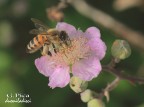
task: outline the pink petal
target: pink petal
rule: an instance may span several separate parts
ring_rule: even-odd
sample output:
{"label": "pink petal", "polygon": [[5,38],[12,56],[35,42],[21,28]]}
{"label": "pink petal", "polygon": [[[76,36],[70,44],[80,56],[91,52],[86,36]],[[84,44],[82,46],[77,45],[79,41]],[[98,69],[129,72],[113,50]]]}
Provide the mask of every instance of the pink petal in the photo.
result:
{"label": "pink petal", "polygon": [[73,26],[64,22],[60,22],[56,25],[56,29],[60,30],[61,31],[66,31],[71,38],[72,35],[73,37],[76,32],[76,28]]}
{"label": "pink petal", "polygon": [[88,46],[89,45],[91,49],[92,55],[96,56],[97,58],[101,60],[105,55],[107,47],[106,49],[106,47],[105,43],[99,38],[92,38],[94,39],[90,39],[88,42]]}
{"label": "pink petal", "polygon": [[48,56],[43,56],[39,58],[38,57],[35,61],[35,64],[39,72],[47,77],[51,75],[53,72],[55,68],[54,62],[50,61],[49,60]]}
{"label": "pink petal", "polygon": [[61,87],[61,88],[66,86],[69,82],[70,81],[69,66],[57,66],[55,69],[55,70],[51,76],[50,76],[49,80],[49,84],[48,85],[53,88],[57,87]]}
{"label": "pink petal", "polygon": [[87,29],[85,33],[85,36],[88,38],[89,42],[88,40],[88,45],[89,45],[91,49],[92,55],[96,56],[97,58],[101,60],[105,55],[106,51],[106,47],[105,43],[101,40],[100,36],[101,36],[99,29],[95,27],[91,27]]}
{"label": "pink petal", "polygon": [[86,37],[90,39],[94,38],[98,38],[96,37],[100,38],[101,34],[100,35],[100,30],[98,28],[94,27],[90,27],[86,30],[85,35]]}
{"label": "pink petal", "polygon": [[79,61],[78,61],[75,63],[74,64],[72,67],[72,72],[74,76],[77,76],[83,80],[89,81],[96,77],[97,77],[101,70],[101,65],[99,60],[95,57],[90,57],[87,59],[83,59]]}

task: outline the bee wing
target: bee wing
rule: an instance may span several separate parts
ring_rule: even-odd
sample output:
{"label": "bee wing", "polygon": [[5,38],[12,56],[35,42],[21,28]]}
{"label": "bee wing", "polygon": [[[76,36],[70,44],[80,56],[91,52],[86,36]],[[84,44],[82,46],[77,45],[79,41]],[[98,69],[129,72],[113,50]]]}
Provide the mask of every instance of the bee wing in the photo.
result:
{"label": "bee wing", "polygon": [[44,23],[37,19],[33,18],[31,18],[32,21],[37,29],[41,32],[46,32],[48,30],[48,26],[44,24]]}
{"label": "bee wing", "polygon": [[29,33],[32,34],[40,34],[41,32],[37,29],[32,29],[32,31],[31,29]]}

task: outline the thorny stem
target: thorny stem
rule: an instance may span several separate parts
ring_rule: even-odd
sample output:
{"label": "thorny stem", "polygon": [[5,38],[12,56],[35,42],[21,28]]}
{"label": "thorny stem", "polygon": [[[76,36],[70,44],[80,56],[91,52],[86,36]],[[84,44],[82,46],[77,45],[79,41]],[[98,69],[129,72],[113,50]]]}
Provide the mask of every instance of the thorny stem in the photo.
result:
{"label": "thorny stem", "polygon": [[118,60],[114,58],[113,57],[108,65],[102,65],[102,70],[110,73],[114,75],[115,77],[116,75],[116,79],[106,86],[100,94],[99,92],[98,98],[101,99],[105,96],[107,100],[108,102],[109,100],[109,92],[113,90],[118,84],[121,79],[126,80],[133,84],[136,83],[144,83],[144,78],[140,78],[128,75],[123,74],[123,73],[115,68],[115,66],[118,61]]}
{"label": "thorny stem", "polygon": [[118,61],[117,59],[112,57],[112,58],[109,64],[107,65],[102,65],[102,70],[110,73],[116,76],[117,77],[119,77],[121,79],[127,80],[133,84],[136,83],[144,83],[144,78],[137,77],[123,74],[120,70],[116,69],[115,66]]}
{"label": "thorny stem", "polygon": [[101,99],[105,96],[106,96],[108,102],[109,100],[109,92],[113,90],[118,84],[120,80],[119,76],[118,78],[117,76],[115,80],[114,80],[105,87],[105,89],[103,89],[103,90],[99,95],[98,97]]}
{"label": "thorny stem", "polygon": [[102,66],[102,70],[110,73],[114,75],[115,77],[116,75],[116,79],[106,86],[104,90],[103,88],[103,90],[98,96],[98,98],[102,99],[105,95],[106,98],[108,102],[109,100],[109,92],[113,90],[118,84],[121,79],[126,80],[133,84],[136,83],[144,83],[144,78],[140,78],[128,75],[123,74],[122,72],[116,69],[115,70],[115,65],[117,62],[118,61],[114,58],[112,58],[112,59],[108,65],[104,65]]}
{"label": "thorny stem", "polygon": [[107,86],[104,90],[105,91],[110,91],[114,89],[117,85],[120,79],[118,76],[116,79],[109,84]]}
{"label": "thorny stem", "polygon": [[135,83],[144,83],[144,78],[141,78],[128,75],[125,75],[120,71],[107,65],[103,65],[102,67],[103,71],[109,72],[110,73],[116,76],[117,77],[119,77],[121,79],[127,80],[132,83],[134,84]]}
{"label": "thorny stem", "polygon": [[115,58],[114,60],[113,56],[111,60],[107,66],[114,68],[116,64],[115,62]]}

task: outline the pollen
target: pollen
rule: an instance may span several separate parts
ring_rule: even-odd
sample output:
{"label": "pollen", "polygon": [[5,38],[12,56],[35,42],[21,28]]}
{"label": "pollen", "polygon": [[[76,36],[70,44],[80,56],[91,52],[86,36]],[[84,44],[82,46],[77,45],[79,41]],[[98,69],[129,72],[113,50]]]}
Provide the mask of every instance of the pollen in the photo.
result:
{"label": "pollen", "polygon": [[58,61],[60,63],[64,62],[69,65],[71,65],[75,63],[77,61],[81,59],[87,58],[90,54],[89,51],[90,49],[88,45],[87,46],[87,41],[88,41],[86,37],[82,36],[79,36],[71,40],[71,45],[63,47],[60,48],[59,52],[55,54],[52,56],[52,60]]}

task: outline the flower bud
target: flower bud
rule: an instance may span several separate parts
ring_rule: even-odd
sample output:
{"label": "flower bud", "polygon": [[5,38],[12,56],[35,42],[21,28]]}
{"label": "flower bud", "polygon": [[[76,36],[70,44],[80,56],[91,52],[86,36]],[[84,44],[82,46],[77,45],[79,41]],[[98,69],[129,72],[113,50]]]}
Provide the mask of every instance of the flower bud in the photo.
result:
{"label": "flower bud", "polygon": [[75,76],[73,76],[72,78],[71,76],[70,85],[71,89],[75,92],[78,93],[82,92],[87,88],[88,84],[88,82],[80,79],[81,78],[79,78]]}
{"label": "flower bud", "polygon": [[105,107],[104,103],[99,99],[93,99],[91,100],[87,103],[87,107]]}
{"label": "flower bud", "polygon": [[83,102],[87,102],[91,100],[96,97],[96,93],[93,91],[89,89],[86,90],[80,94],[81,98],[81,99]]}
{"label": "flower bud", "polygon": [[111,52],[113,57],[121,60],[124,59],[125,59],[131,55],[131,49],[128,43],[129,42],[127,42],[124,40],[115,40],[111,48]]}
{"label": "flower bud", "polygon": [[59,22],[63,21],[64,17],[64,15],[62,11],[58,8],[54,6],[52,7],[47,9],[47,15],[50,20],[54,21]]}

